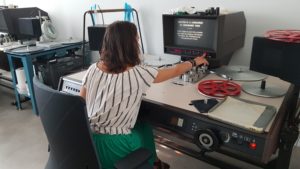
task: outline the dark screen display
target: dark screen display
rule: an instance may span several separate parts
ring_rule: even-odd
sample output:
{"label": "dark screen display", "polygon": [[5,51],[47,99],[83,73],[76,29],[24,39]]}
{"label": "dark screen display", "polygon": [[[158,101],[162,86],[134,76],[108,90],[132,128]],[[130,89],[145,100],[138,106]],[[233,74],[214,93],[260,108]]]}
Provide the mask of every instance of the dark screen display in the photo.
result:
{"label": "dark screen display", "polygon": [[20,37],[21,35],[28,38],[37,38],[41,36],[42,34],[41,27],[39,19],[35,18],[19,18],[18,21],[18,26]]}
{"label": "dark screen display", "polygon": [[105,35],[106,27],[108,26],[104,25],[94,25],[96,26],[92,26],[88,27],[88,34],[89,40],[90,50],[96,51],[100,51],[102,47],[104,35]]}
{"label": "dark screen display", "polygon": [[7,32],[8,30],[7,25],[5,21],[4,15],[1,15],[0,13],[0,32]]}
{"label": "dark screen display", "polygon": [[204,48],[215,49],[216,44],[214,44],[216,36],[216,20],[204,19],[194,19],[180,18],[176,18],[174,22],[174,41],[175,45],[180,46],[187,46]]}

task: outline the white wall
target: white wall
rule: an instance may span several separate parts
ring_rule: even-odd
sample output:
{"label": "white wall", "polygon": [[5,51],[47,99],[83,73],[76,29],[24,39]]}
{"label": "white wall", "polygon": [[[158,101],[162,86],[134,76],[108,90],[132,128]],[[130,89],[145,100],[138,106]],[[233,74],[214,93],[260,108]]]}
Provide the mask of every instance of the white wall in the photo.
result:
{"label": "white wall", "polygon": [[0,5],[6,5],[6,0],[0,0]]}
{"label": "white wall", "polygon": [[[169,9],[172,9],[183,6],[194,6],[204,8],[221,6],[221,10],[225,8],[231,11],[244,11],[246,16],[247,24],[245,47],[235,53],[230,64],[249,65],[253,35],[261,35],[268,30],[275,29],[300,29],[300,24],[299,20],[300,12],[299,8],[300,4],[300,0],[127,0],[132,6],[138,10],[142,26],[144,42],[148,53],[163,56],[162,22],[161,15]],[[90,8],[90,6],[96,3],[100,5],[104,9],[119,8],[123,7],[124,0],[99,0],[97,1],[91,0],[11,0],[6,0],[6,4],[14,4],[20,7],[25,7],[36,6],[48,12],[60,34],[60,39],[71,37],[82,38],[82,33],[83,13]],[[119,15],[105,14],[106,20],[120,20],[124,18]],[[90,25],[90,19],[88,18],[89,23]]]}

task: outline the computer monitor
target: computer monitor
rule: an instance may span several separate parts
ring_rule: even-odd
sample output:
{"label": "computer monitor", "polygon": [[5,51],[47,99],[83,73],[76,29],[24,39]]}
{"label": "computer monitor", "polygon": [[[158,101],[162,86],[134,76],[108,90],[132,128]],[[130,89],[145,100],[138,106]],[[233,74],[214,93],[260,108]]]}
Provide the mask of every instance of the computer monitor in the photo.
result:
{"label": "computer monitor", "polygon": [[[300,65],[299,67],[300,59],[300,43],[292,43],[280,41],[273,40],[263,37],[254,37],[253,42],[251,57],[250,66],[250,70],[256,71],[262,73],[269,75],[274,76],[298,86],[300,85]],[[276,97],[284,95],[287,91],[282,89],[278,86],[272,84],[267,81],[263,80],[260,84],[247,84],[243,85],[243,90],[248,93],[260,96],[267,97]]]}
{"label": "computer monitor", "polygon": [[18,20],[19,38],[24,39],[39,39],[39,38],[42,34],[41,26],[40,21],[39,19],[35,18],[19,18]]}
{"label": "computer monitor", "polygon": [[217,67],[228,64],[234,51],[244,46],[246,23],[245,17],[243,12],[236,12],[234,13],[225,14],[217,15],[204,15],[206,16],[196,14],[192,15],[163,15],[163,29],[164,49],[164,53],[179,55],[184,59],[193,57],[201,55],[205,52],[210,56],[210,66]]}
{"label": "computer monitor", "polygon": [[92,26],[89,26],[88,29],[89,45],[91,51],[100,51],[102,47],[103,40],[107,26],[108,25],[96,25]]}

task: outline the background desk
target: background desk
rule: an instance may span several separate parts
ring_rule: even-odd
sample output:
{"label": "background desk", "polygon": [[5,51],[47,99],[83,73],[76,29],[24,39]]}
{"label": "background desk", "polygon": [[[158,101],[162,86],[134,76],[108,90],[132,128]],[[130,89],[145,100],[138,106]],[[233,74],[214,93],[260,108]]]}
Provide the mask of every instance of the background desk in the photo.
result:
{"label": "background desk", "polygon": [[9,64],[12,77],[15,95],[16,101],[16,105],[18,109],[21,109],[20,96],[20,95],[16,87],[17,81],[16,77],[15,66],[13,60],[16,58],[20,58],[23,65],[27,83],[29,92],[29,95],[25,95],[25,96],[30,98],[31,99],[33,112],[38,116],[38,112],[36,106],[36,102],[34,97],[33,85],[33,81],[32,81],[34,74],[33,67],[33,63],[36,59],[37,58],[49,58],[47,59],[58,57],[62,57],[71,52],[74,52],[80,48],[81,48],[82,44],[83,43],[75,43],[77,44],[73,44],[63,45],[58,47],[46,49],[34,52],[22,53],[17,53],[12,51],[8,51],[6,52],[8,57]]}

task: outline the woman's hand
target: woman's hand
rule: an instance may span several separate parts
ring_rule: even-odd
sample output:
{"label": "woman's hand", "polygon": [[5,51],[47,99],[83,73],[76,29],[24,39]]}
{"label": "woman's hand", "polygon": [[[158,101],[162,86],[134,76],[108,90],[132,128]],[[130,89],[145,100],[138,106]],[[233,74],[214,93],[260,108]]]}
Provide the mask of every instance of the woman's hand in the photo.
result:
{"label": "woman's hand", "polygon": [[176,65],[173,67],[169,68],[159,69],[158,73],[154,81],[154,83],[157,83],[162,82],[169,79],[173,78],[182,74],[192,69],[193,66],[195,66],[194,63],[197,66],[202,64],[207,65],[209,64],[207,60],[205,58],[206,54],[202,54],[204,55],[196,57],[192,60],[196,61],[193,63],[189,61],[186,61]]}
{"label": "woman's hand", "polygon": [[197,66],[202,64],[207,65],[210,63],[205,59],[206,53],[205,53],[201,56],[199,56],[193,59],[197,62],[196,63]]}

